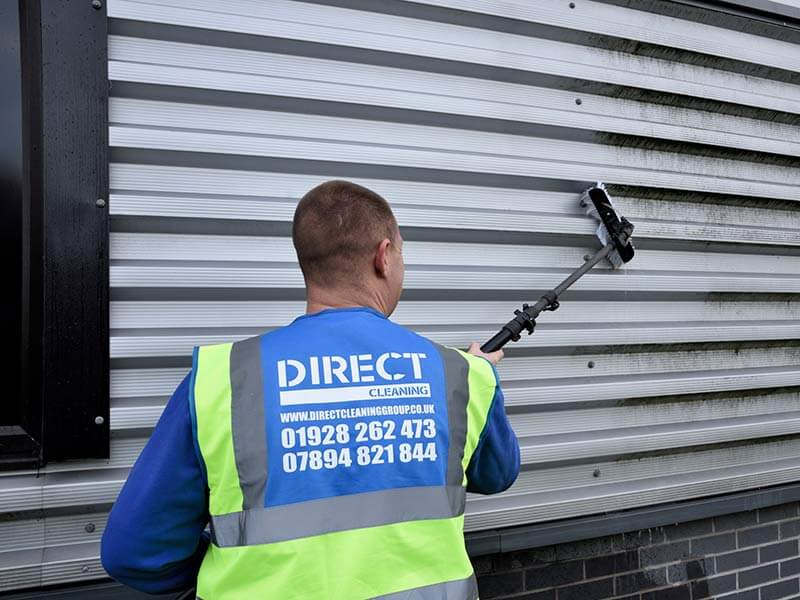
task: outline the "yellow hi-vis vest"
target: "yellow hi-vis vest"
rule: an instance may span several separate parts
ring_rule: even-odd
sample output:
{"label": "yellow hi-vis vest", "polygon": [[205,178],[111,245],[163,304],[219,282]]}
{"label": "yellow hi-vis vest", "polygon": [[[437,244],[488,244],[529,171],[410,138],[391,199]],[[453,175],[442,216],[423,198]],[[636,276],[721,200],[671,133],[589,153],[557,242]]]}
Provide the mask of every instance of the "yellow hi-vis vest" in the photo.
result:
{"label": "yellow hi-vis vest", "polygon": [[467,467],[488,417],[497,382],[494,370],[487,360],[431,343],[445,377],[448,447],[445,485],[394,488],[271,506],[264,500],[267,478],[287,475],[267,471],[267,452],[283,452],[280,440],[265,440],[264,382],[275,374],[263,365],[260,336],[232,344],[224,344],[195,348],[190,400],[196,446],[207,474],[212,538],[198,574],[197,597],[203,600],[313,599],[318,600],[354,600],[370,598],[430,600],[476,600],[477,588],[471,564],[466,552],[463,533]]}

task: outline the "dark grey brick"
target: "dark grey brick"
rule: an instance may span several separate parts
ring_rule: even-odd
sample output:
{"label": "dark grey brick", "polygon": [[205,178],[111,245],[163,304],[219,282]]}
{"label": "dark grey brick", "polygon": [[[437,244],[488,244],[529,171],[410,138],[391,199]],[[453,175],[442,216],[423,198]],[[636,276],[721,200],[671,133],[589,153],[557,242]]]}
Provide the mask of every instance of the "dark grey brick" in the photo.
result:
{"label": "dark grey brick", "polygon": [[525,589],[530,590],[559,586],[575,582],[583,579],[583,561],[573,561],[565,563],[557,563],[547,566],[530,569],[525,572]]}
{"label": "dark grey brick", "polygon": [[671,583],[679,583],[712,575],[716,572],[713,558],[701,558],[701,559],[689,561],[685,563],[681,563],[668,566],[668,578]]}
{"label": "dark grey brick", "polygon": [[758,527],[737,531],[738,541],[738,546],[741,548],[767,543],[778,539],[778,527],[775,523]]}
{"label": "dark grey brick", "polygon": [[712,533],[712,523],[711,519],[704,519],[702,520],[692,521],[684,523],[680,523],[664,527],[663,530],[668,541],[672,541],[687,538],[703,536]]}
{"label": "dark grey brick", "polygon": [[478,584],[480,596],[482,598],[488,599],[516,593],[523,591],[523,571],[513,572],[483,576],[478,578]]}
{"label": "dark grey brick", "polygon": [[739,584],[739,588],[745,588],[764,583],[769,581],[778,579],[778,564],[772,564],[749,569],[738,572]]}
{"label": "dark grey brick", "polygon": [[476,575],[481,575],[489,573],[493,571],[493,562],[491,556],[480,556],[478,557],[473,557],[471,561]]}
{"label": "dark grey brick", "polygon": [[494,571],[499,572],[544,565],[555,562],[555,548],[551,546],[521,551],[511,552],[495,555],[493,559],[494,567]]}
{"label": "dark grey brick", "polygon": [[798,593],[800,590],[800,581],[796,577],[795,579],[784,581],[761,587],[761,600],[776,600],[782,598],[796,598]]}
{"label": "dark grey brick", "polygon": [[773,521],[783,520],[798,516],[798,504],[794,502],[792,503],[785,504],[759,509],[758,512],[758,517],[759,523],[765,523]]}
{"label": "dark grey brick", "polygon": [[783,539],[800,536],[800,519],[793,520],[787,521],[779,523],[780,533],[780,538]]}
{"label": "dark grey brick", "polygon": [[643,566],[657,565],[682,560],[691,556],[690,547],[690,543],[687,539],[686,541],[675,542],[667,544],[663,544],[640,549],[640,564]]}
{"label": "dark grey brick", "polygon": [[613,541],[612,537],[604,537],[563,544],[556,546],[556,561],[563,561],[593,557],[615,552]]}
{"label": "dark grey brick", "polygon": [[721,573],[728,571],[740,569],[744,567],[752,566],[758,564],[758,552],[756,548],[753,548],[716,556],[716,572]]}
{"label": "dark grey brick", "polygon": [[756,511],[745,511],[747,512],[742,512],[719,516],[714,518],[715,531],[719,532],[748,527],[757,524],[757,516]]}
{"label": "dark grey brick", "polygon": [[690,600],[691,596],[689,585],[681,585],[662,589],[644,593],[641,597],[644,600]]}
{"label": "dark grey brick", "polygon": [[649,531],[651,538],[651,542],[655,544],[664,542],[669,541],[666,537],[665,529],[664,525],[659,527],[652,527]]}
{"label": "dark grey brick", "polygon": [[613,538],[613,543],[615,551],[624,550],[628,550],[663,543],[665,540],[664,531],[658,527],[653,529],[643,530],[632,532],[622,534]]}
{"label": "dark grey brick", "polygon": [[714,600],[759,600],[759,593],[757,588],[752,590],[748,590],[741,592],[723,595]]}
{"label": "dark grey brick", "polygon": [[555,600],[556,596],[556,592],[553,588],[552,590],[547,590],[535,592],[528,593],[518,596],[513,596],[513,600]]}
{"label": "dark grey brick", "polygon": [[793,557],[798,555],[798,540],[794,539],[763,546],[759,550],[759,562],[764,563],[771,562],[776,560]]}
{"label": "dark grey brick", "polygon": [[623,575],[616,576],[616,594],[627,594],[659,587],[667,586],[666,569],[662,568],[645,570]]}
{"label": "dark grey brick", "polygon": [[627,552],[593,558],[585,561],[585,574],[587,579],[599,577],[638,569],[639,565],[638,552],[634,551]]}
{"label": "dark grey brick", "polygon": [[736,549],[736,534],[732,532],[694,539],[691,540],[691,554],[697,556],[703,556],[711,554],[717,554]]}
{"label": "dark grey brick", "polygon": [[800,573],[800,558],[797,558],[786,561],[780,563],[780,574],[781,578],[783,578]]}
{"label": "dark grey brick", "polygon": [[599,600],[612,597],[614,594],[613,578],[606,578],[560,588],[558,590],[558,596],[559,600]]}
{"label": "dark grey brick", "polygon": [[724,593],[734,591],[737,583],[736,574],[732,574],[724,575],[695,581],[691,583],[692,592],[692,596],[694,600],[701,598],[714,597]]}

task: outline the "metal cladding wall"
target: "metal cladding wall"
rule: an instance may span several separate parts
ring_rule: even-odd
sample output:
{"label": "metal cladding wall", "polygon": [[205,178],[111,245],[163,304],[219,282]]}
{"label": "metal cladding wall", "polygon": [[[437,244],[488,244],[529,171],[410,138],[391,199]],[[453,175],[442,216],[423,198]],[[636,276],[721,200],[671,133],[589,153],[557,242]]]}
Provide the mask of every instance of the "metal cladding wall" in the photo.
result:
{"label": "metal cladding wall", "polygon": [[544,314],[534,335],[509,348],[500,370],[513,425],[521,440],[524,470],[508,493],[469,499],[467,528],[475,530],[587,515],[796,481],[800,478],[800,165],[800,33],[756,23],[749,30],[717,13],[651,1],[513,0],[342,1],[340,6],[288,1],[112,0],[109,47],[112,238],[111,460],[51,464],[40,472],[2,474],[0,487],[0,590],[101,577],[97,550],[107,511],[173,389],[187,371],[191,346],[244,337],[285,324],[304,309],[302,282],[288,234],[298,198],[313,185],[333,177],[350,178],[383,194],[393,205],[407,241],[407,291],[394,319],[441,343],[461,346],[488,338],[517,306],[555,284],[597,247],[592,224],[579,210],[576,193],[598,178],[607,182],[620,210],[636,224],[638,256],[625,271],[597,270],[580,281],[557,312]]}

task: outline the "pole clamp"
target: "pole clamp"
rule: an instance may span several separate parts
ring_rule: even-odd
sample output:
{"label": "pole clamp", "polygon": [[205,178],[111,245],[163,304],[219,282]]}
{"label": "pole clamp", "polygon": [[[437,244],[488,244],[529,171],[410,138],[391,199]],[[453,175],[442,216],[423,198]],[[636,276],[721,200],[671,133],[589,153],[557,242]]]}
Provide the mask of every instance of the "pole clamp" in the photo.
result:
{"label": "pole clamp", "polygon": [[529,307],[529,304],[523,304],[522,310],[515,310],[515,317],[514,321],[520,326],[513,329],[515,330],[510,330],[512,334],[511,340],[517,342],[520,338],[520,334],[523,330],[527,331],[529,335],[533,334],[536,323],[535,319],[527,312],[526,312]]}

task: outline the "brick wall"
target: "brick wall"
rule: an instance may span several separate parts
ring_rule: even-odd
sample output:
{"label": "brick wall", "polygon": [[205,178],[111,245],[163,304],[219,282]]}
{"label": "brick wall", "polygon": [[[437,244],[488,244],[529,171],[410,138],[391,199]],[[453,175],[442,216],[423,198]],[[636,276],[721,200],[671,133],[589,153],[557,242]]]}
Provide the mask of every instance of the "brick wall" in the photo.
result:
{"label": "brick wall", "polygon": [[509,553],[475,557],[473,563],[478,577],[481,600],[498,599],[531,600],[697,600],[703,598],[726,600],[774,600],[784,598],[800,598],[800,554],[797,547],[800,534],[799,503],[795,502],[774,507],[611,536]]}

